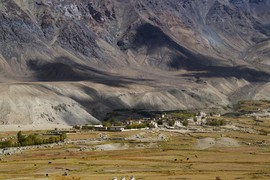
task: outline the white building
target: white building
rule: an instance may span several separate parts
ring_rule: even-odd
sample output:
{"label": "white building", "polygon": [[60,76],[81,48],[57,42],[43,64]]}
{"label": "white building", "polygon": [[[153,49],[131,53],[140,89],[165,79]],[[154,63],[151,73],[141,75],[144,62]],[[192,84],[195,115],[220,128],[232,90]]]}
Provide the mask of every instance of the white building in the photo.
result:
{"label": "white building", "polygon": [[122,126],[113,126],[108,129],[111,131],[124,131],[124,127]]}
{"label": "white building", "polygon": [[199,115],[196,116],[197,122],[196,122],[198,125],[205,124],[207,119],[207,114],[203,112],[200,112]]}
{"label": "white building", "polygon": [[175,121],[174,126],[177,127],[181,127],[182,125],[183,124],[179,121]]}
{"label": "white building", "polygon": [[151,121],[150,124],[151,125],[155,127],[156,129],[158,126],[157,122],[153,121]]}

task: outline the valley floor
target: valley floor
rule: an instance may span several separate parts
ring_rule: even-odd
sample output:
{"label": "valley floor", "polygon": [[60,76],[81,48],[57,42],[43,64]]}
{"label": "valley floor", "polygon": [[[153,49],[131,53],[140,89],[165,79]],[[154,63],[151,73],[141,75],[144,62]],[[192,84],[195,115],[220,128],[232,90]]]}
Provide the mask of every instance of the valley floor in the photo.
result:
{"label": "valley floor", "polygon": [[[103,132],[85,131],[69,134],[65,143],[54,145],[37,146],[32,148],[28,147],[17,153],[9,155],[2,155],[0,163],[0,179],[102,179],[106,180],[123,177],[127,179],[133,176],[137,179],[202,179],[270,179],[270,137],[256,133],[249,133],[238,130],[226,130],[214,132],[202,133],[180,133],[176,131],[163,131],[159,129],[152,130],[113,132]],[[0,135],[2,137],[7,135],[11,136],[16,134],[16,132],[5,132]],[[243,126],[249,126],[249,123],[243,123]]]}

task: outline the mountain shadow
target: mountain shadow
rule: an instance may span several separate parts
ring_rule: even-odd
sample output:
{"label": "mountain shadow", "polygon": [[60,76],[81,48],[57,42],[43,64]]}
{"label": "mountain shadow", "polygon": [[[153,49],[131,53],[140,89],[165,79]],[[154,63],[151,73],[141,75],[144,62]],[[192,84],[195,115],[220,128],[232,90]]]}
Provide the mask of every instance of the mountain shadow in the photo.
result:
{"label": "mountain shadow", "polygon": [[235,66],[237,67],[223,66],[209,66],[205,68],[195,72],[185,74],[184,76],[190,77],[205,78],[229,78],[234,77],[238,79],[244,79],[250,82],[268,82],[270,79],[270,75],[264,72],[253,69],[247,67]]}
{"label": "mountain shadow", "polygon": [[114,87],[126,87],[127,85],[134,84],[141,81],[153,81],[150,79],[145,79],[129,78],[99,70],[91,67],[75,63],[73,60],[67,57],[59,57],[50,62],[45,62],[41,60],[32,59],[28,61],[27,65],[30,70],[34,71],[35,80],[40,81],[50,82],[71,81],[88,81]]}
{"label": "mountain shadow", "polygon": [[136,30],[135,35],[131,43],[128,47],[134,49],[132,50],[137,50],[141,47],[146,47],[148,55],[152,55],[157,52],[156,50],[162,47],[166,47],[170,50],[168,53],[169,59],[165,60],[161,58],[160,61],[164,61],[165,65],[171,69],[177,69],[196,70],[209,65],[213,63],[213,59],[207,58],[197,54],[178,44],[170,37],[159,28],[149,23],[146,23],[139,26]]}

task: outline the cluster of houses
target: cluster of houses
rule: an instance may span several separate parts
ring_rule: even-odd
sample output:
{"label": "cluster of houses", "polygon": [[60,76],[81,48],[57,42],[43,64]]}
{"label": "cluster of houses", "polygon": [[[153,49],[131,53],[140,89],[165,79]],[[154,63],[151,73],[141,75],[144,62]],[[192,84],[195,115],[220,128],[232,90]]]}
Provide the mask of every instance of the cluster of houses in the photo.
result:
{"label": "cluster of houses", "polygon": [[[185,122],[189,125],[202,125],[206,124],[207,118],[207,114],[203,112],[199,112],[195,117],[191,117],[186,119],[176,119],[174,120],[174,124],[172,126],[166,125],[164,126],[167,127],[168,129],[177,128],[181,128],[186,126],[185,123]],[[170,120],[171,118],[171,116],[166,114],[163,114],[162,116],[163,120],[165,118],[166,120]],[[165,122],[166,124],[166,121]]]}
{"label": "cluster of houses", "polygon": [[[169,113],[164,113],[155,115],[154,118],[142,118],[138,120],[138,119],[124,121],[124,125],[122,126],[114,126],[106,127],[102,125],[88,125],[80,126],[79,129],[86,130],[107,131],[111,131],[120,132],[126,130],[127,130],[126,126],[139,125],[146,125],[150,126],[145,128],[153,128],[164,127],[169,129],[180,128],[186,128],[187,124],[192,126],[199,125],[203,125],[207,123],[207,114],[203,112],[199,112],[196,116],[186,119],[173,119],[171,114]],[[174,124],[170,124],[167,122],[171,121],[172,119]],[[221,116],[219,115],[213,115],[216,116]]]}

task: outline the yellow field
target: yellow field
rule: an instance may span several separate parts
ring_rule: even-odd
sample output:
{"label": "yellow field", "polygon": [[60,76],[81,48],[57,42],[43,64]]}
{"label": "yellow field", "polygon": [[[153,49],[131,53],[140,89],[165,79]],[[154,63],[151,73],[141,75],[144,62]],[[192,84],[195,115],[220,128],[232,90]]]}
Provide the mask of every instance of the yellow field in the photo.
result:
{"label": "yellow field", "polygon": [[[221,133],[201,133],[185,134],[166,132],[162,132],[168,139],[168,141],[151,142],[129,141],[116,140],[87,143],[68,144],[63,146],[54,146],[53,148],[31,149],[22,152],[22,154],[16,154],[9,156],[2,156],[0,163],[0,179],[68,179],[102,179],[107,180],[111,179],[115,176],[119,178],[125,176],[127,180],[132,175],[139,179],[157,180],[162,179],[226,179],[270,179],[270,145],[259,146],[255,142],[264,140],[269,143],[270,139],[268,136],[235,132],[224,132],[223,136],[236,139],[240,145],[239,147],[213,147],[202,150],[197,149],[194,147],[198,139],[206,137],[219,138]],[[107,145],[112,143],[117,143],[121,145],[128,145],[128,149],[114,150],[91,150],[94,145]],[[83,132],[85,133],[70,134],[67,138],[73,140],[95,138],[100,136],[100,132]],[[102,133],[111,138],[124,137],[129,137],[139,133],[143,133],[143,131],[134,131],[128,132]],[[90,150],[80,151],[81,147],[89,147]],[[136,148],[138,144],[145,145],[145,148]],[[242,143],[247,141],[250,145]],[[146,133],[145,136],[151,136]],[[150,147],[146,144],[152,144]]]}

